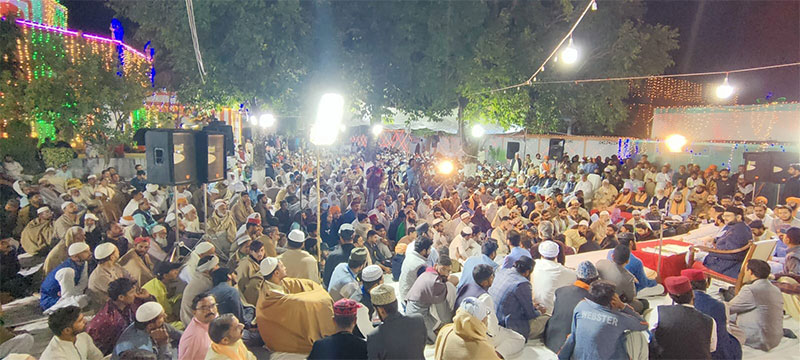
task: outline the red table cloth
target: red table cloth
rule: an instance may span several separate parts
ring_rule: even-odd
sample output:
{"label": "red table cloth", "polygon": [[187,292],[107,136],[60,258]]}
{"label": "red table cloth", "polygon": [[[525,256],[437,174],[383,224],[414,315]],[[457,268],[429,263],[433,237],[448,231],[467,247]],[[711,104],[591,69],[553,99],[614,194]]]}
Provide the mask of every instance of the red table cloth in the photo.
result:
{"label": "red table cloth", "polygon": [[[687,268],[686,259],[686,253],[672,255],[662,254],[661,275],[659,282],[663,279],[670,276],[679,276],[681,271]],[[650,247],[658,248],[659,240],[652,240],[637,243],[637,249],[631,253],[641,260],[644,266],[657,272],[658,262],[658,254],[642,250]],[[676,240],[664,239],[663,244],[665,245],[669,244],[683,246],[690,246],[691,244]]]}

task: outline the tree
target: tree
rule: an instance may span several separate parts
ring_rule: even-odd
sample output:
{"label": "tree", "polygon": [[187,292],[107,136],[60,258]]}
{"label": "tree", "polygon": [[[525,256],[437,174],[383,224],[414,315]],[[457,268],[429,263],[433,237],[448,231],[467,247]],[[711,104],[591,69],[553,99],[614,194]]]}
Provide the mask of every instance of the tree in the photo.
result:
{"label": "tree", "polygon": [[[235,2],[215,1],[196,1],[193,6],[198,39],[206,74],[204,81],[200,79],[187,18],[187,11],[184,1],[165,1],[155,0],[139,1],[111,0],[110,5],[118,14],[136,23],[133,36],[142,42],[151,41],[156,49],[157,67],[166,68],[171,77],[166,83],[162,78],[159,85],[177,89],[180,102],[212,105],[235,105],[245,102],[254,113],[269,109],[277,113],[296,113],[301,101],[300,94],[304,93],[304,81],[308,73],[311,14],[308,3],[297,0],[276,1],[240,0]],[[257,169],[263,169],[264,148],[256,145],[255,162]]]}

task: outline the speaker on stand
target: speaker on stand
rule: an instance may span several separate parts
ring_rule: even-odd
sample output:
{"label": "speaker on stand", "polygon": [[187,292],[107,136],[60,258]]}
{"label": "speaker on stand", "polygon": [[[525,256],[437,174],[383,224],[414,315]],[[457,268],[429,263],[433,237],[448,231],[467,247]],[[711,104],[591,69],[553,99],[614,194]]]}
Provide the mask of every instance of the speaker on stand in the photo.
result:
{"label": "speaker on stand", "polygon": [[148,182],[161,185],[182,185],[197,182],[196,153],[194,132],[187,130],[175,130],[160,129],[147,131],[145,135]]}

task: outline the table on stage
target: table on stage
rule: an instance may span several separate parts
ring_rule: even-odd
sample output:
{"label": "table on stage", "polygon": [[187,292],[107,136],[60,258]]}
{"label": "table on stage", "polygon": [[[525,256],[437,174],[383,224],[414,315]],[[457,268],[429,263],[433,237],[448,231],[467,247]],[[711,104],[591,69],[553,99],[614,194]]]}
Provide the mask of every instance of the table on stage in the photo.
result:
{"label": "table on stage", "polygon": [[[691,244],[677,240],[667,239],[663,240],[664,247],[662,250],[661,279],[672,276],[679,276],[681,271],[687,268],[686,259],[686,255],[688,248]],[[650,240],[637,243],[637,249],[631,253],[641,260],[644,266],[657,272],[658,264],[658,240]]]}

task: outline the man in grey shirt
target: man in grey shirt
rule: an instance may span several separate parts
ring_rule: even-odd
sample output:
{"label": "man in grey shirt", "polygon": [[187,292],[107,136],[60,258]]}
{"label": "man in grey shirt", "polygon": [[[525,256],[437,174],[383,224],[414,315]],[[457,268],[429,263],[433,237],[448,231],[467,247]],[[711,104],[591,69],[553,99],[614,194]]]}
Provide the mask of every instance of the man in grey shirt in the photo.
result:
{"label": "man in grey shirt", "polygon": [[641,314],[650,307],[646,299],[636,299],[635,276],[625,269],[625,265],[629,262],[631,251],[628,246],[621,244],[614,248],[612,261],[605,259],[598,261],[597,268],[601,279],[608,281],[615,285],[616,292],[624,303],[630,304],[637,313]]}

